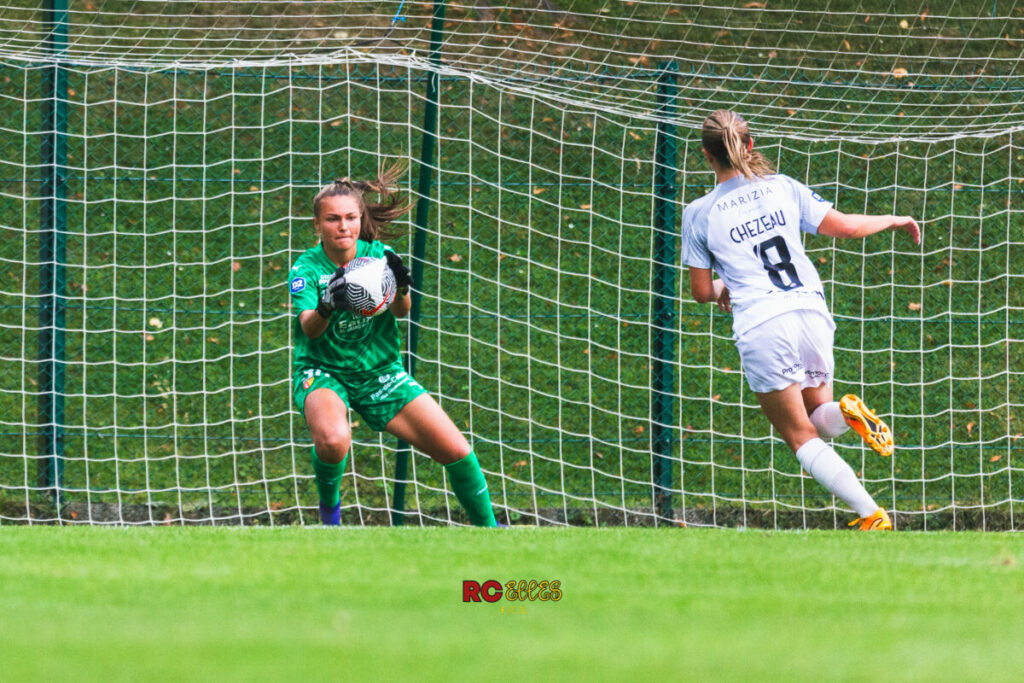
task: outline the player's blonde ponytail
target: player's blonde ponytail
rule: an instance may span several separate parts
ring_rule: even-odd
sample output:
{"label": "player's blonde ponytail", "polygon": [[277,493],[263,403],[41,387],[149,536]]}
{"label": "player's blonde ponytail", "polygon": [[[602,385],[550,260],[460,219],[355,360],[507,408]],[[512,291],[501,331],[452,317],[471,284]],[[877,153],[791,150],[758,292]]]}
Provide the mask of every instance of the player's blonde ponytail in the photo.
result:
{"label": "player's blonde ponytail", "polygon": [[761,152],[753,149],[752,139],[746,122],[740,115],[729,110],[717,110],[705,119],[702,128],[702,143],[705,150],[724,168],[738,170],[745,178],[762,177],[775,173],[774,168]]}
{"label": "player's blonde ponytail", "polygon": [[[325,198],[339,196],[351,196],[355,198],[362,214],[359,238],[365,241],[373,241],[383,238],[394,237],[397,233],[383,230],[386,225],[413,209],[414,203],[404,203],[403,198],[397,191],[397,182],[406,172],[407,164],[399,161],[386,168],[382,168],[375,179],[368,181],[352,180],[348,177],[340,178],[320,189],[313,201],[313,216],[319,218],[320,206]],[[367,193],[376,193],[380,198],[380,202],[368,203],[363,196]]]}

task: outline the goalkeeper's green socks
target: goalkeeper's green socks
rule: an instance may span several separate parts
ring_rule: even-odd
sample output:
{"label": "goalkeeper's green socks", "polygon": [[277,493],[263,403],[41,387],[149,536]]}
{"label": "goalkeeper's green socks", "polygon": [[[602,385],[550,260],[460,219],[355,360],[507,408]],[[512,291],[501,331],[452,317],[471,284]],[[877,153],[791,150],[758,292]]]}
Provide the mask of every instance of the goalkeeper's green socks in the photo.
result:
{"label": "goalkeeper's green socks", "polygon": [[489,527],[497,526],[492,507],[486,481],[481,470],[475,453],[471,451],[467,456],[455,462],[444,465],[448,475],[454,493],[466,511],[471,523],[476,526]]}
{"label": "goalkeeper's green socks", "polygon": [[[475,454],[471,453],[460,460],[445,466],[453,491],[466,511],[471,523],[476,526],[495,527],[496,523],[491,504],[487,485]],[[332,464],[323,462],[312,448],[311,456],[320,503],[323,508],[335,508],[340,502],[340,483],[348,455],[340,463]]]}
{"label": "goalkeeper's green socks", "polygon": [[311,459],[315,475],[316,484],[321,505],[332,508],[337,506],[340,502],[340,483],[347,460],[348,454],[338,463],[332,464],[323,462],[316,454],[315,448],[311,448]]}

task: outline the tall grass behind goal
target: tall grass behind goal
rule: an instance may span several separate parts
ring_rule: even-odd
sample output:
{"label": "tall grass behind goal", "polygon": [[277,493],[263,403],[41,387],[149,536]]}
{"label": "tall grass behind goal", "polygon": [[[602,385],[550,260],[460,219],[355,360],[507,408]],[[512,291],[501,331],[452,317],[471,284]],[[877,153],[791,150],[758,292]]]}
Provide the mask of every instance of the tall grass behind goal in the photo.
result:
{"label": "tall grass behind goal", "polygon": [[[695,524],[781,527],[842,526],[851,516],[806,475],[761,414],[741,375],[729,317],[690,301],[677,243],[681,208],[715,185],[700,155],[698,125],[715,108],[735,108],[749,120],[759,148],[784,172],[810,185],[844,212],[914,214],[924,227],[921,247],[888,232],[858,243],[805,238],[837,321],[835,393],[856,392],[885,415],[896,433],[897,453],[883,460],[849,437],[834,444],[903,528],[1021,529],[1024,261],[1020,210],[1024,10],[1008,3],[972,2],[899,14],[883,2],[685,4],[604,0],[539,0],[533,4],[389,2],[55,2],[0,4],[0,523],[311,523],[316,504],[305,424],[291,403],[288,265],[315,241],[310,204],[317,187],[340,175],[367,176],[392,158],[413,162],[405,185],[422,206],[394,246],[417,267],[419,314],[404,325],[416,374],[476,445],[500,520],[528,524]],[[402,475],[394,440],[372,432],[356,418],[352,463],[341,487],[345,523],[387,523],[398,506],[407,525],[465,521],[436,464],[416,453]]]}

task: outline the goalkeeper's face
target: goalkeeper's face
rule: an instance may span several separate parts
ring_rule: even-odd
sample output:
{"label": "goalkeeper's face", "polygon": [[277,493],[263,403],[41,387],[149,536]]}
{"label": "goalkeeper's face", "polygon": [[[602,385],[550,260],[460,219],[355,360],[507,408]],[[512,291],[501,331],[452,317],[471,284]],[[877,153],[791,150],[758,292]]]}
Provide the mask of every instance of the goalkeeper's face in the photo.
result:
{"label": "goalkeeper's face", "polygon": [[319,214],[315,218],[316,229],[323,243],[333,250],[345,252],[356,248],[356,242],[360,233],[362,212],[356,197],[344,195],[324,198],[319,208]]}

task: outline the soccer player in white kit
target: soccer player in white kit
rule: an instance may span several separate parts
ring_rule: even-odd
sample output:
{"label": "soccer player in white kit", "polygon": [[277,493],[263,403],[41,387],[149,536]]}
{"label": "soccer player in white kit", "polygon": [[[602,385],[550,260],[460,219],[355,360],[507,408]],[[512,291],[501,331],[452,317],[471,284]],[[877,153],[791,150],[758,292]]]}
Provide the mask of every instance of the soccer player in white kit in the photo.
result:
{"label": "soccer player in white kit", "polygon": [[[733,331],[748,383],[755,393],[763,412],[797,457],[803,468],[838,498],[847,503],[860,517],[849,524],[864,530],[892,530],[892,521],[861,484],[853,470],[823,438],[835,438],[852,427],[873,450],[886,457],[894,451],[891,430],[852,393],[833,402],[833,336],[835,325],[827,307],[820,278],[802,247],[801,231],[839,238],[862,238],[886,230],[904,230],[919,244],[920,230],[913,217],[844,214],[800,182],[774,171],[766,158],[753,148],[753,139],[743,118],[732,111],[718,110],[703,121],[702,150],[718,180],[713,191],[685,207],[682,221],[683,261],[689,268],[691,294],[697,302],[717,302],[720,309],[733,312]],[[713,269],[721,279],[712,279]]]}

